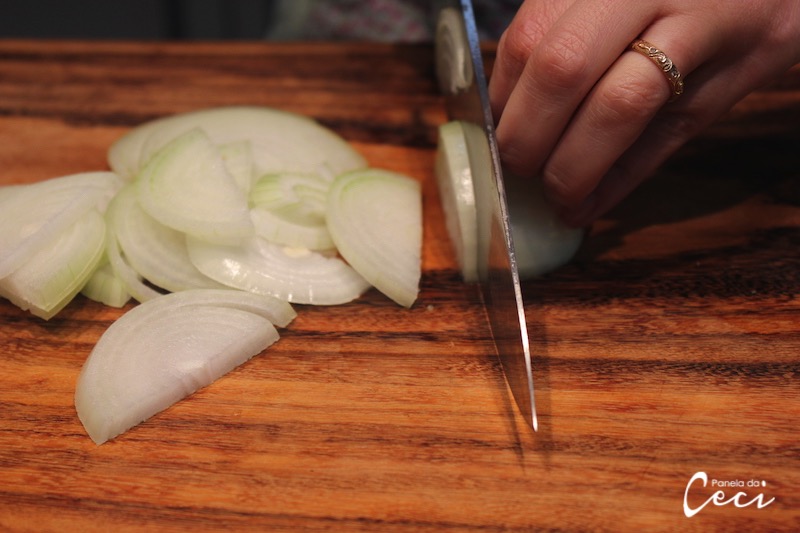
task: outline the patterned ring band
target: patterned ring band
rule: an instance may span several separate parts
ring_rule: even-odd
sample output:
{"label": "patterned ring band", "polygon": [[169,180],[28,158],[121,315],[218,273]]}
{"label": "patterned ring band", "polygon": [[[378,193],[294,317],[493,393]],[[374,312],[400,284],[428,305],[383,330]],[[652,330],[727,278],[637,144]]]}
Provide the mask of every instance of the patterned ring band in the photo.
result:
{"label": "patterned ring band", "polygon": [[684,92],[684,82],[680,73],[669,57],[665,53],[646,41],[637,38],[630,46],[630,49],[639,53],[650,59],[654,63],[661,69],[671,86],[672,94],[670,101],[677,99]]}

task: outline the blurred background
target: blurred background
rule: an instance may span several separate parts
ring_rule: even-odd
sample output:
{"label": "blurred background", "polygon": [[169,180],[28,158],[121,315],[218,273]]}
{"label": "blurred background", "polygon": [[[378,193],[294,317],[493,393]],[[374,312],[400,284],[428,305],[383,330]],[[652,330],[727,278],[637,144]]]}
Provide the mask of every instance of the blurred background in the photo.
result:
{"label": "blurred background", "polygon": [[41,38],[147,39],[262,39],[279,1],[273,0],[48,0],[4,0],[0,13],[0,37]]}
{"label": "blurred background", "polygon": [[[382,41],[422,41],[431,39],[429,11],[432,2],[428,0],[4,0],[0,9],[0,38],[58,38],[180,40],[237,40],[272,39],[276,40],[363,39]],[[484,38],[497,38],[510,20],[522,0],[474,0],[476,16]]]}

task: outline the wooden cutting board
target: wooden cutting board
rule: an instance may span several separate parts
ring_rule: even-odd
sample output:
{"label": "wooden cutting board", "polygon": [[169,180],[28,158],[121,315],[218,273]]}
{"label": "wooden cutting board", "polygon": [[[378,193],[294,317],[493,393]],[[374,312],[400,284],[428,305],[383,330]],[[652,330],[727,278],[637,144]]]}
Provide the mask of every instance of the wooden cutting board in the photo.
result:
{"label": "wooden cutting board", "polygon": [[[228,104],[268,105],[310,115],[345,136],[375,165],[406,173],[423,182],[425,218],[422,291],[415,307],[405,311],[373,291],[352,304],[330,308],[298,307],[299,316],[276,345],[210,386],[109,443],[97,447],[86,435],[73,409],[74,386],[83,361],[105,328],[123,312],[78,298],[59,316],[45,323],[0,300],[0,531],[473,531],[590,530],[733,531],[800,530],[800,168],[800,70],[748,99],[705,135],[688,145],[651,181],[593,227],[574,263],[525,287],[541,421],[540,433],[531,433],[515,409],[494,350],[477,288],[460,283],[432,179],[437,127],[446,119],[432,76],[431,50],[428,46],[120,43],[0,41],[0,184],[23,183],[104,167],[108,144],[138,123],[166,114]],[[700,512],[687,518],[683,505]]]}

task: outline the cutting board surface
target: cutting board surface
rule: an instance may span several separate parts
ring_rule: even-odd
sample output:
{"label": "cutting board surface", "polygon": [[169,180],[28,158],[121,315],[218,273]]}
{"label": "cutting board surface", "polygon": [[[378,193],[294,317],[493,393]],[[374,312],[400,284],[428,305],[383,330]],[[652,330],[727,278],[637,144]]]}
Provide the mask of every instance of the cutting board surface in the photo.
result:
{"label": "cutting board surface", "polygon": [[[44,322],[0,300],[0,531],[201,531],[240,530],[428,531],[633,530],[800,530],[800,199],[800,71],[749,98],[700,138],[686,146],[662,171],[591,229],[577,258],[564,269],[523,286],[533,347],[541,430],[535,435],[516,412],[492,344],[478,290],[460,281],[446,232],[433,177],[437,127],[447,119],[433,79],[430,46],[331,45],[108,43],[0,41],[0,184],[28,183],[81,171],[104,169],[107,146],[135,125],[166,114],[229,104],[266,105],[309,115],[347,138],[374,165],[408,174],[423,184],[425,221],[421,294],[411,310],[402,309],[374,290],[348,305],[320,308],[298,305],[298,316],[275,345],[215,383],[110,442],[98,447],[86,436],[73,408],[74,387],[81,365],[104,330],[124,312],[78,298],[56,318]],[[705,506],[692,518],[683,511]]]}

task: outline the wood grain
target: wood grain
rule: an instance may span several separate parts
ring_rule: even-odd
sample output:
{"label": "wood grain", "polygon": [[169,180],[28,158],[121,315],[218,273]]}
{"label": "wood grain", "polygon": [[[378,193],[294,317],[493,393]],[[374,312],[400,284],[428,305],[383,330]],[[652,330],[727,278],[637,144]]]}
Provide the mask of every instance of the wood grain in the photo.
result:
{"label": "wood grain", "polygon": [[[422,291],[417,305],[405,311],[373,291],[349,305],[332,308],[304,308],[276,345],[215,383],[107,444],[95,446],[83,431],[72,404],[75,381],[83,361],[102,332],[121,312],[78,298],[59,316],[45,323],[0,300],[0,531],[475,531],[768,531],[800,530],[800,387],[800,164],[800,70],[747,99],[707,133],[683,149],[655,178],[593,228],[577,259],[562,270],[524,286],[543,429],[530,433],[513,406],[491,342],[478,290],[460,283],[447,238],[432,176],[437,125],[446,119],[432,76],[431,50],[425,46],[298,44],[202,44],[0,41],[0,184],[25,183],[105,166],[105,150],[114,139],[143,120],[196,108],[239,103],[268,105],[308,114],[346,136],[373,164],[406,173],[423,182],[425,218]],[[738,490],[776,500],[765,508],[709,505],[691,519],[682,512],[687,483],[700,470],[714,480],[766,480],[764,488],[724,489],[729,498]],[[694,483],[687,499],[696,508],[718,489]]]}

